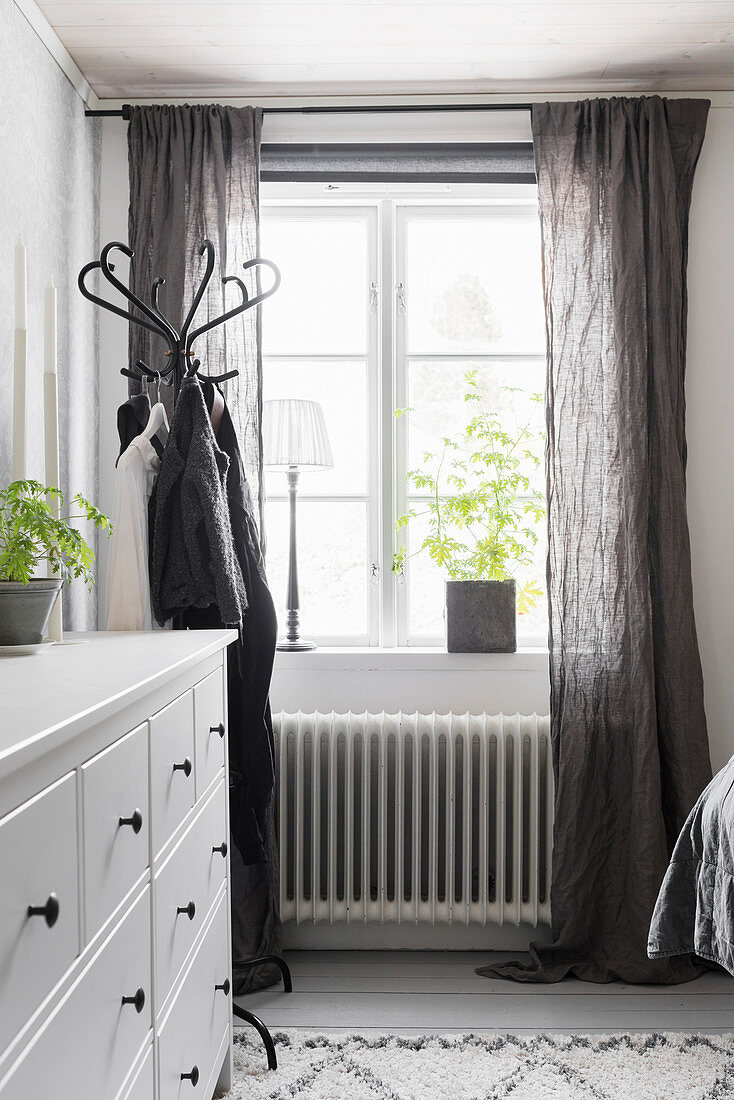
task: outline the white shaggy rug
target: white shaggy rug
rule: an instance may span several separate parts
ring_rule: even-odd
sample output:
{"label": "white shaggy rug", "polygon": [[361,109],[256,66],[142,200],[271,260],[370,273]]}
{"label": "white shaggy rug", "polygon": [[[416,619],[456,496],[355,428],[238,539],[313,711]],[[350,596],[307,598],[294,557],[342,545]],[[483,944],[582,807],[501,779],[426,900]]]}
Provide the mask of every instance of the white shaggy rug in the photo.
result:
{"label": "white shaggy rug", "polygon": [[327,1035],[297,1030],[274,1032],[279,1068],[274,1072],[267,1071],[263,1047],[254,1031],[235,1029],[235,1083],[226,1100],[489,1100],[715,1100],[734,1096],[734,1036],[666,1034],[585,1036],[393,1036]]}

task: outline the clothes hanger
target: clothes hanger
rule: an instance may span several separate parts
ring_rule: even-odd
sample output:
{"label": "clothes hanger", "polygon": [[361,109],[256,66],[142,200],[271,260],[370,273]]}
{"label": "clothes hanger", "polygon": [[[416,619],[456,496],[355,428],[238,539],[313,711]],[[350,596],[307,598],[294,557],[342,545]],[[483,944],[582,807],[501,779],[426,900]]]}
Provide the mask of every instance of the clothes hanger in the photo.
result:
{"label": "clothes hanger", "polygon": [[157,401],[152,407],[147,424],[140,434],[147,439],[151,440],[153,436],[157,435],[162,426],[169,432],[169,424],[166,412],[165,407],[160,400],[160,381],[161,377],[160,372],[156,372],[157,396]]}

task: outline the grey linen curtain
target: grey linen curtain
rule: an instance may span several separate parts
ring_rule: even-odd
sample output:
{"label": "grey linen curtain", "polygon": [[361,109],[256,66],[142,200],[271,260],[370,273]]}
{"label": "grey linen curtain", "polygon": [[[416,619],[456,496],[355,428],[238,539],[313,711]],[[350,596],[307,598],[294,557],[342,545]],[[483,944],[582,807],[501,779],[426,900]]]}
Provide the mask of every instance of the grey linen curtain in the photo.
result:
{"label": "grey linen curtain", "polygon": [[531,112],[541,217],[548,356],[547,425],[551,710],[555,795],[554,851],[551,896],[553,944],[534,947],[530,967],[515,964],[481,969],[480,974],[551,983],[571,974],[586,980],[669,983],[693,979],[701,970],[690,956],[651,961],[645,954],[650,917],[673,844],[691,806],[711,777],[701,671],[694,620],[685,488],[685,371],[687,228],[693,178],[705,131],[708,101],[649,98],[538,104]]}
{"label": "grey linen curtain", "polygon": [[[199,250],[205,237],[213,242],[217,260],[212,280],[197,313],[195,328],[239,303],[239,290],[230,286],[225,295],[221,277],[238,274],[253,296],[257,289],[241,264],[259,255],[259,174],[261,110],[208,105],[204,106],[150,106],[133,108],[127,135],[130,185],[129,243],[134,252],[129,285],[144,300],[148,300],[153,280],[160,275],[166,280],[159,293],[159,307],[178,329],[187,312],[205,266]],[[259,309],[250,310],[203,336],[194,347],[205,374],[216,375],[235,368],[240,376],[223,386],[262,530],[262,447],[261,436],[262,375]],[[271,806],[264,840],[265,862],[245,862],[236,844],[231,844],[233,954],[237,961],[279,951],[281,932],[277,909],[278,852]],[[135,326],[130,326],[129,361],[141,358],[154,370],[166,366],[164,341]],[[239,981],[238,992],[277,980],[278,971],[262,966]],[[173,393],[165,386],[160,395],[170,408]]]}
{"label": "grey linen curtain", "polygon": [[[251,271],[245,274],[241,265],[259,254],[259,179],[262,114],[261,109],[204,105],[133,107],[128,132],[128,148],[130,187],[129,244],[135,253],[130,272],[130,288],[147,302],[155,276],[166,278],[159,292],[159,307],[178,329],[187,312],[205,266],[198,250],[206,237],[214,243],[217,265],[195,321],[195,328],[239,303],[237,286],[222,287],[221,277],[235,274],[244,280],[252,297],[256,290]],[[194,349],[209,375],[236,368],[240,375],[222,386],[238,436],[247,477],[262,520],[262,449],[260,429],[262,398],[260,311],[256,308],[201,336]],[[140,357],[154,370],[166,366],[164,341],[149,332],[131,325],[129,345],[130,366]],[[162,399],[170,405],[171,390],[162,388]],[[134,382],[130,391],[142,389]]]}

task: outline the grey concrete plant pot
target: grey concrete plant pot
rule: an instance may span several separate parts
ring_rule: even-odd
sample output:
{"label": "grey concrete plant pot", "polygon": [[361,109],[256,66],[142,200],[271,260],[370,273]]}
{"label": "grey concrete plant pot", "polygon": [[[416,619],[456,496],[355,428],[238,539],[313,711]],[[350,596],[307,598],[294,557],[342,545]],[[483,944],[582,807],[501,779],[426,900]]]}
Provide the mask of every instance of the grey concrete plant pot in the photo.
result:
{"label": "grey concrete plant pot", "polygon": [[512,580],[446,581],[446,607],[447,651],[459,653],[516,652],[516,581]]}
{"label": "grey concrete plant pot", "polygon": [[50,616],[63,582],[55,578],[31,579],[28,584],[10,581],[0,581],[0,646],[22,645],[34,645],[44,641]]}

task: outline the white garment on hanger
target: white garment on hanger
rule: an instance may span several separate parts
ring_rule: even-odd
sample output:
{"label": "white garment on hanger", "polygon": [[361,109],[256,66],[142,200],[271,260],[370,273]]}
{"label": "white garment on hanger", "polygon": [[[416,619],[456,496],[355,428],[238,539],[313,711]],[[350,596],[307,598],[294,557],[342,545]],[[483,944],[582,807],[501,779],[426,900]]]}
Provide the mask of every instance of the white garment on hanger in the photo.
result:
{"label": "white garment on hanger", "polygon": [[137,435],[120,458],[116,469],[114,523],[109,562],[107,586],[107,613],[106,630],[153,630],[151,606],[148,558],[148,503],[156,473],[160,466],[160,460],[151,442],[143,435]]}

